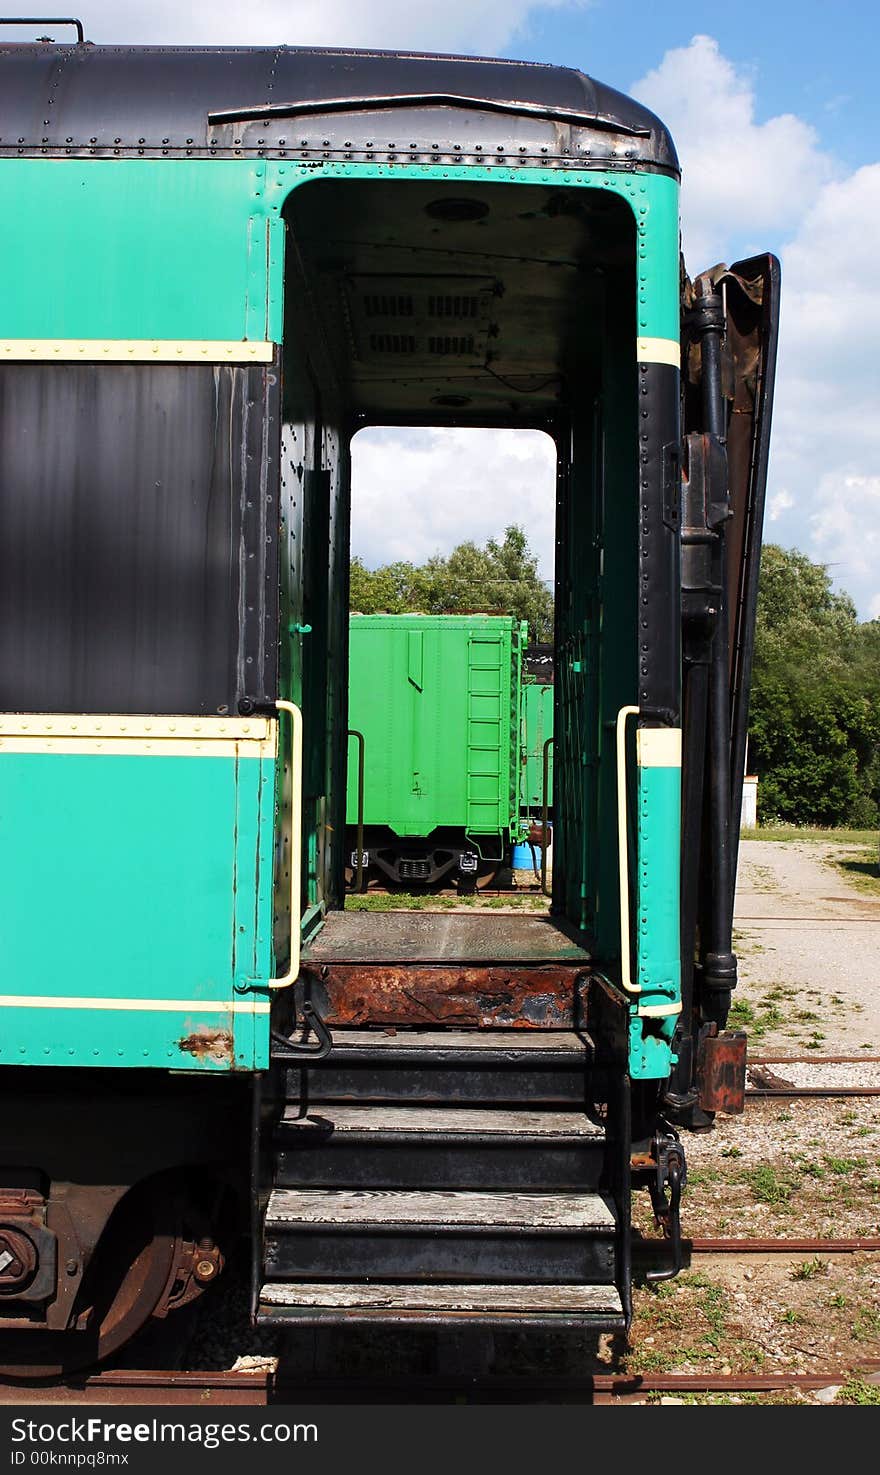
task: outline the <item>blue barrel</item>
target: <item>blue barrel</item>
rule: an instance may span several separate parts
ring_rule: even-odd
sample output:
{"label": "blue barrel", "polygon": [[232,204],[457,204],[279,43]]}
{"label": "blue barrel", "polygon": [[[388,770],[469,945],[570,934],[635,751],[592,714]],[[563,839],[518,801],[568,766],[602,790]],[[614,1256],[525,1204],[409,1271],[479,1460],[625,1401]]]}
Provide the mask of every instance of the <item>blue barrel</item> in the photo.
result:
{"label": "blue barrel", "polygon": [[[527,843],[521,843],[514,846],[513,850],[512,867],[514,871],[521,870],[533,873],[534,867],[532,849]],[[536,846],[536,854],[540,865],[540,855]]]}

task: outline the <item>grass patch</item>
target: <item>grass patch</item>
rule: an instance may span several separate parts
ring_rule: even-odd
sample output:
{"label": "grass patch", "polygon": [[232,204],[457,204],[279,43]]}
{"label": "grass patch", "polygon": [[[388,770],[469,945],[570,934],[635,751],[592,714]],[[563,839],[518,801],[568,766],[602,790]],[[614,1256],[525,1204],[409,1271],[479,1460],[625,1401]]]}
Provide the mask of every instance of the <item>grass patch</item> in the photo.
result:
{"label": "grass patch", "polygon": [[790,1179],[783,1176],[769,1164],[762,1164],[743,1173],[742,1181],[746,1183],[757,1201],[771,1205],[779,1205],[788,1203],[791,1197],[794,1185]]}
{"label": "grass patch", "polygon": [[829,1170],[835,1175],[843,1177],[867,1167],[866,1159],[862,1157],[854,1158],[831,1156],[825,1155],[824,1161]]}
{"label": "grass patch", "polygon": [[789,825],[784,824],[774,825],[769,824],[751,828],[744,828],[741,832],[741,838],[762,841],[786,842],[799,841],[814,841],[867,846],[877,844],[877,832],[872,830]]}
{"label": "grass patch", "polygon": [[803,1261],[792,1270],[791,1279],[799,1281],[805,1281],[813,1279],[821,1275],[827,1275],[829,1271],[829,1266],[817,1256]]}
{"label": "grass patch", "polygon": [[860,851],[857,856],[835,857],[829,862],[839,873],[857,889],[871,896],[880,897],[880,858],[876,842],[873,848]]}
{"label": "grass patch", "polygon": [[510,893],[497,896],[487,896],[479,893],[467,895],[445,895],[434,893],[368,892],[361,894],[350,894],[346,896],[345,909],[354,912],[389,912],[414,910],[445,911],[454,908],[468,907],[483,910],[511,909],[518,910],[546,910],[541,896]]}
{"label": "grass patch", "polygon": [[728,1017],[729,1028],[745,1028],[754,1040],[759,1040],[770,1031],[782,1028],[786,1022],[786,1015],[779,1007],[778,1000],[785,998],[783,992],[774,990],[773,995],[769,994],[755,1006],[745,998],[737,998],[732,1002]]}
{"label": "grass patch", "polygon": [[852,1338],[858,1342],[875,1342],[880,1334],[880,1312],[867,1308],[858,1314],[852,1328]]}
{"label": "grass patch", "polygon": [[841,1387],[835,1399],[835,1403],[855,1405],[880,1405],[880,1385],[870,1383],[857,1377],[851,1377]]}

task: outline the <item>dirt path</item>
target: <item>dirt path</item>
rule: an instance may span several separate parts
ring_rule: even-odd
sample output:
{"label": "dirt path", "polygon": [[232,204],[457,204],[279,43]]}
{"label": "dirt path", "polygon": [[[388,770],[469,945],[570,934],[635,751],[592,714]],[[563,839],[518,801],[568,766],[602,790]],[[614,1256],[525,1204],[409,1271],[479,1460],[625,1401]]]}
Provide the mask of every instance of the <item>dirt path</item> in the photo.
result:
{"label": "dirt path", "polygon": [[751,1052],[778,1050],[800,1053],[809,1048],[822,1053],[880,1053],[880,898],[861,891],[836,863],[861,856],[863,848],[815,841],[747,841],[742,842],[735,914],[735,943],[740,962],[740,981],[733,1017],[749,1031]]}

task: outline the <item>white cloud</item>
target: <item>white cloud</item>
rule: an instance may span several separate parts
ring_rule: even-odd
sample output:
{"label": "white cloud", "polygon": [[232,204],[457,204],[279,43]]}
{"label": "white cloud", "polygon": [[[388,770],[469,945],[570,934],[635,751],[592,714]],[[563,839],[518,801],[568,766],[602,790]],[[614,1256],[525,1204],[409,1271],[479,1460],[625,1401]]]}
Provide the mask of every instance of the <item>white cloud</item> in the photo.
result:
{"label": "white cloud", "polygon": [[774,426],[773,477],[794,493],[794,507],[780,519],[780,530],[812,556],[829,564],[837,585],[851,593],[863,615],[875,608],[880,586],[880,373],[876,346],[880,340],[880,299],[873,289],[874,262],[880,226],[880,162],[821,187],[790,243],[784,248],[780,358]]}
{"label": "white cloud", "polygon": [[252,0],[247,6],[221,6],[201,0],[182,5],[171,0],[92,0],[87,9],[86,34],[93,42],[110,44],[291,45],[468,51],[491,55],[527,26],[530,11],[579,4],[580,0],[457,0],[436,4],[434,0],[312,0]]}
{"label": "white cloud", "polygon": [[837,574],[841,566],[846,566],[851,581],[856,578],[860,586],[873,588],[866,601],[868,610],[876,609],[880,600],[880,495],[880,476],[849,475],[831,471],[820,479],[818,509],[810,515],[810,552]]}
{"label": "white cloud", "polygon": [[632,94],[654,110],[672,130],[683,170],[682,205],[685,256],[692,272],[712,266],[734,247],[739,256],[763,249],[767,232],[784,229],[810,205],[819,186],[831,176],[831,159],[821,149],[814,128],[793,114],[783,114],[757,122],[755,80],[722,55],[716,40],[699,34],[687,46],[667,51],[659,66],[631,86]]}
{"label": "white cloud", "polygon": [[419,429],[404,431],[378,429],[361,431],[352,442],[352,550],[370,566],[399,559],[421,562],[437,552],[445,553],[465,538],[481,544],[491,537],[499,537],[509,523],[524,526],[543,578],[553,578],[555,494],[555,447],[549,437],[538,431],[521,430]]}
{"label": "white cloud", "polygon": [[767,501],[766,514],[769,521],[776,521],[782,513],[792,508],[794,504],[794,499],[789,491],[783,488],[769,497]]}

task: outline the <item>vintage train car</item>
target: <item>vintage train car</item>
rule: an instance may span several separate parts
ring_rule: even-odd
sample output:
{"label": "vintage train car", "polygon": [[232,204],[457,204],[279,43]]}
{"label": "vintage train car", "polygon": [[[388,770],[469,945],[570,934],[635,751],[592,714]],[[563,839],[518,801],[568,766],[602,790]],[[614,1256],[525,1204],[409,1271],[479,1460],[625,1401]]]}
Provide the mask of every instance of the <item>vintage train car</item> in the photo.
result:
{"label": "vintage train car", "polygon": [[512,847],[522,836],[520,722],[523,695],[522,654],[528,629],[512,617],[485,615],[351,615],[349,629],[349,726],[358,761],[348,763],[347,832],[353,882],[360,890],[371,875],[397,885],[456,883],[461,891],[472,891],[480,875],[490,877],[511,861]]}
{"label": "vintage train car", "polygon": [[[630,1309],[630,1186],[644,1181],[675,1243],[684,1157],[673,1126],[724,1103],[739,1044],[721,1035],[733,984],[731,813],[738,813],[773,370],[779,270],[765,257],[680,283],[677,156],[665,126],[644,108],[572,68],[337,50],[94,47],[80,40],[0,45],[0,251],[6,288],[0,308],[0,1084],[0,1363],[23,1373],[92,1362],[216,1282],[236,1235],[253,1245],[253,1316],[272,1325],[386,1324],[624,1329]],[[558,459],[553,911],[550,918],[363,915],[345,911],[350,439],[365,424],[536,426],[554,436]]]}

